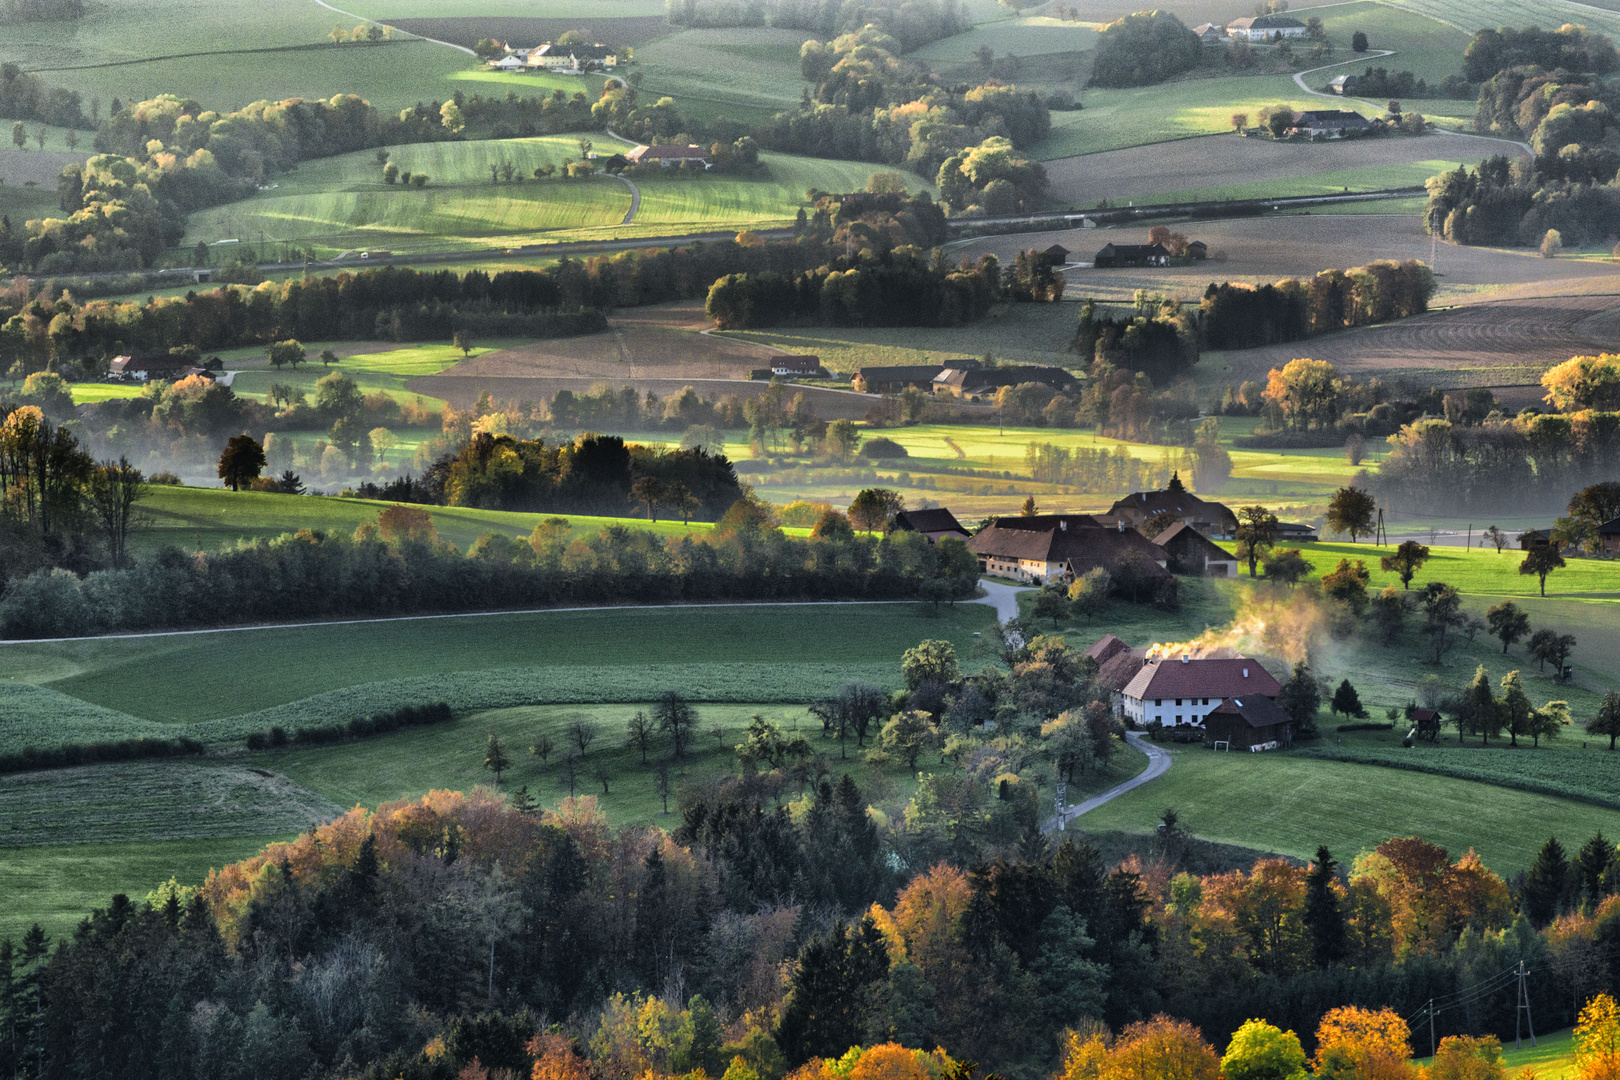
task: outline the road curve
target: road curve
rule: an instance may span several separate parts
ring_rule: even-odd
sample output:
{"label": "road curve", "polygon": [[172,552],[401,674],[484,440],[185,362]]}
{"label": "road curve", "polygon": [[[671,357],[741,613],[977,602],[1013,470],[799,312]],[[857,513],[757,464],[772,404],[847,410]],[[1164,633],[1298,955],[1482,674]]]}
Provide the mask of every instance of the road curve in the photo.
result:
{"label": "road curve", "polygon": [[632,223],[639,209],[641,198],[640,189],[628,178],[618,174],[609,174],[624,184],[631,190],[631,203],[627,213],[620,224],[627,225]]}
{"label": "road curve", "polygon": [[978,584],[985,590],[986,595],[967,602],[989,605],[995,610],[998,622],[1004,624],[1018,616],[1019,612],[1016,597],[1019,592],[1027,591],[1027,587],[1022,587],[981,579]]}
{"label": "road curve", "polygon": [[[1067,808],[1062,816],[1064,823],[1091,811],[1122,795],[1163,775],[1169,770],[1172,760],[1168,752],[1144,740],[1133,732],[1126,732],[1125,737],[1128,744],[1146,755],[1149,760],[1148,766],[1140,774],[1081,803]],[[1043,831],[1050,832],[1059,828],[1059,820],[1055,817],[1043,825]]]}

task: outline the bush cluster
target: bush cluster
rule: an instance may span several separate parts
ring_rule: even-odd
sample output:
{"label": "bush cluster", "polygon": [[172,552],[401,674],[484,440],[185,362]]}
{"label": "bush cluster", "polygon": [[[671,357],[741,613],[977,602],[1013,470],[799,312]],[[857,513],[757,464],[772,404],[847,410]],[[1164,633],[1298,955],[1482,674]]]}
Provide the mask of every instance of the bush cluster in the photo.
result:
{"label": "bush cluster", "polygon": [[202,743],[187,737],[171,740],[140,738],[124,740],[66,744],[52,747],[27,748],[17,752],[0,755],[0,774],[51,768],[62,768],[88,764],[195,755],[203,753],[205,748]]}

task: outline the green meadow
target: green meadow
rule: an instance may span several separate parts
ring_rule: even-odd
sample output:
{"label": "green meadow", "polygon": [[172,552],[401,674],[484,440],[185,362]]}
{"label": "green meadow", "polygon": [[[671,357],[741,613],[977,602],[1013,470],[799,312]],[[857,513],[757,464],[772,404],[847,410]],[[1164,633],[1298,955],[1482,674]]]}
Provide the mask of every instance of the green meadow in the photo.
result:
{"label": "green meadow", "polygon": [[[297,171],[277,177],[273,190],[191,215],[182,248],[231,238],[254,244],[309,246],[325,257],[366,247],[405,252],[440,251],[484,242],[504,248],[544,242],[778,227],[791,224],[807,189],[855,190],[884,166],[773,154],[761,155],[771,173],[763,179],[710,176],[687,179],[652,176],[635,179],[643,195],[633,225],[623,225],[633,197],[629,183],[604,175],[586,179],[531,179],[535,168],[548,164],[560,169],[580,156],[579,135],[421,144],[391,148],[391,161],[401,170],[431,177],[426,187],[385,184],[373,151],[363,151],[305,163]],[[490,169],[510,163],[525,182],[492,183]],[[625,148],[599,132],[589,136],[601,155]],[[909,179],[912,189],[933,189],[919,177]]]}
{"label": "green meadow", "polygon": [[[1138,200],[1147,203],[1171,203],[1210,200],[1230,200],[1310,196],[1362,192],[1421,185],[1434,175],[1457,168],[1460,162],[1436,159],[1425,161],[1331,171],[1298,177],[1194,189],[1170,193],[1145,195]],[[1378,212],[1388,212],[1388,203],[1376,203]],[[1357,209],[1365,214],[1369,207],[1362,203]]]}
{"label": "green meadow", "polygon": [[[431,407],[442,407],[443,401],[424,397],[406,389],[406,383],[419,376],[436,374],[467,358],[484,354],[517,342],[497,341],[482,344],[466,352],[446,344],[405,345],[395,349],[346,355],[342,342],[330,346],[340,359],[330,367],[317,360],[323,346],[306,347],[310,361],[300,367],[280,370],[265,366],[241,370],[233,378],[231,388],[237,395],[268,402],[271,386],[277,384],[290,386],[307,395],[312,404],[316,393],[315,383],[334,371],[352,378],[363,393],[383,392],[401,402],[421,400]],[[253,353],[262,358],[263,349],[255,349]]]}

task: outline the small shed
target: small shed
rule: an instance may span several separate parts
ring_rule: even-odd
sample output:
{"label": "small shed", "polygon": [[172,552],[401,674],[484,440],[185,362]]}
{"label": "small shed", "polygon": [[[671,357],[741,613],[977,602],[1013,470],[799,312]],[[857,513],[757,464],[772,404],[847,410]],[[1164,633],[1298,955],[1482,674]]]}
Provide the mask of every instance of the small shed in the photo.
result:
{"label": "small shed", "polygon": [[1051,261],[1052,265],[1057,266],[1063,266],[1067,264],[1070,253],[1069,250],[1057,244],[1053,244],[1043,252]]}
{"label": "small shed", "polygon": [[1187,244],[1185,253],[1190,259],[1199,260],[1207,259],[1208,255],[1208,247],[1206,243],[1200,240],[1193,240]]}
{"label": "small shed", "polygon": [[926,537],[931,545],[948,538],[964,540],[971,536],[970,532],[960,524],[948,508],[938,507],[902,511],[895,516],[893,527],[896,531],[914,531]]}
{"label": "small shed", "polygon": [[1520,549],[1527,552],[1533,550],[1553,546],[1550,528],[1525,531],[1517,537]]}
{"label": "small shed", "polygon": [[1344,74],[1336,77],[1329,82],[1328,86],[1333,92],[1342,96],[1354,94],[1358,77],[1352,74]]}
{"label": "small shed", "polygon": [[772,374],[786,376],[814,376],[820,373],[821,367],[818,355],[805,355],[783,354],[771,358],[770,365]]}
{"label": "small shed", "polygon": [[1167,266],[1169,261],[1169,251],[1161,244],[1129,245],[1109,243],[1097,252],[1093,262],[1095,268],[1110,268],[1132,266]]}
{"label": "small shed", "polygon": [[1221,701],[1204,718],[1204,745],[1214,749],[1259,752],[1290,747],[1292,743],[1293,719],[1269,697],[1256,695],[1242,698],[1229,698]]}

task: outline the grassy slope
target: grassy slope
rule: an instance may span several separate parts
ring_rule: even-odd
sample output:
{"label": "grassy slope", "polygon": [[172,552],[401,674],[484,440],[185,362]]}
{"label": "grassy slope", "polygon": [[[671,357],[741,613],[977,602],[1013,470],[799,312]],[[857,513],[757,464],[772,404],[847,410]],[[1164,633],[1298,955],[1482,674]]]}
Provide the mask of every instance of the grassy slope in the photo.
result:
{"label": "grassy slope", "polygon": [[[681,609],[642,608],[256,630],[211,637],[194,635],[11,646],[0,649],[0,674],[28,682],[42,669],[48,687],[92,703],[159,721],[183,724],[271,707],[351,685],[445,673],[577,667],[632,676],[653,665],[725,665],[838,664],[896,666],[903,651],[925,637],[954,639],[964,651],[992,616],[982,604],[945,607],[937,618],[915,603],[894,605]],[[298,657],[296,678],[276,663],[242,665],[243,655]],[[231,692],[222,698],[220,687],[226,681]],[[699,701],[702,692],[683,686]]]}
{"label": "grassy slope", "polygon": [[928,44],[908,55],[908,59],[929,63],[960,63],[977,62],[977,50],[989,46],[996,57],[1036,55],[1087,51],[1095,47],[1098,36],[1095,26],[1053,18],[1036,16],[978,25],[968,32]]}
{"label": "grassy slope", "polygon": [[[242,370],[233,379],[231,387],[237,395],[267,401],[272,383],[290,385],[314,399],[316,382],[334,371],[351,377],[364,393],[384,392],[402,402],[414,400],[421,396],[405,389],[405,383],[418,376],[436,374],[470,356],[477,356],[506,346],[507,342],[487,342],[464,355],[460,350],[445,344],[420,344],[381,352],[346,355],[342,344],[336,344],[333,349],[339,356],[338,364],[330,368],[314,361],[295,369],[280,370],[264,367]],[[443,406],[437,399],[423,398],[424,402]],[[311,359],[318,357],[320,349],[310,349]]]}
{"label": "grassy slope", "polygon": [[[1430,557],[1413,582],[1415,589],[1430,581],[1445,581],[1467,594],[1501,596],[1536,596],[1538,579],[1518,573],[1524,555],[1514,546],[1500,553],[1490,549],[1433,546]],[[1569,598],[1600,600],[1609,605],[1620,603],[1620,564],[1607,560],[1570,558],[1565,568],[1553,572],[1548,579],[1549,594]],[[1365,542],[1356,544],[1323,542],[1300,546],[1301,553],[1321,574],[1333,570],[1340,558],[1363,559],[1372,576],[1368,589],[1379,590],[1390,584],[1401,585],[1396,574],[1379,569],[1378,557],[1392,553],[1393,547],[1378,547]]]}
{"label": "grassy slope", "polygon": [[[490,184],[490,166],[509,162],[525,177],[545,163],[560,167],[579,156],[578,137],[568,136],[413,145],[393,148],[391,160],[402,170],[431,176],[427,188],[384,185],[373,152],[365,151],[310,162],[276,180],[277,187],[249,199],[190,215],[184,249],[201,240],[236,238],[257,244],[259,237],[313,246],[324,254],[369,247],[401,251],[445,250],[482,242],[507,247],[536,242],[781,226],[791,223],[807,189],[849,190],[862,188],[879,165],[767,154],[768,179],[710,176],[692,180],[638,177],[643,196],[634,226],[620,227],[631,203],[630,187],[610,177]],[[622,146],[599,134],[593,140],[603,153]],[[913,189],[928,187],[920,178],[912,178]]]}
{"label": "grassy slope", "polygon": [[688,29],[638,47],[635,62],[645,76],[644,91],[648,96],[673,95],[685,115],[722,114],[743,122],[762,122],[772,113],[797,106],[804,85],[798,58],[800,46],[812,34],[802,31],[759,28]]}
{"label": "grassy slope", "polygon": [[1576,843],[1607,825],[1612,828],[1613,811],[1570,801],[1443,777],[1276,754],[1228,755],[1193,747],[1173,747],[1174,763],[1166,776],[1122,796],[1080,819],[1085,828],[1148,832],[1165,806],[1177,809],[1183,826],[1201,838],[1240,843],[1308,859],[1318,844],[1326,844],[1339,858],[1347,860],[1391,836],[1421,835],[1458,855],[1472,846],[1496,872],[1509,876],[1528,865],[1551,832]]}

